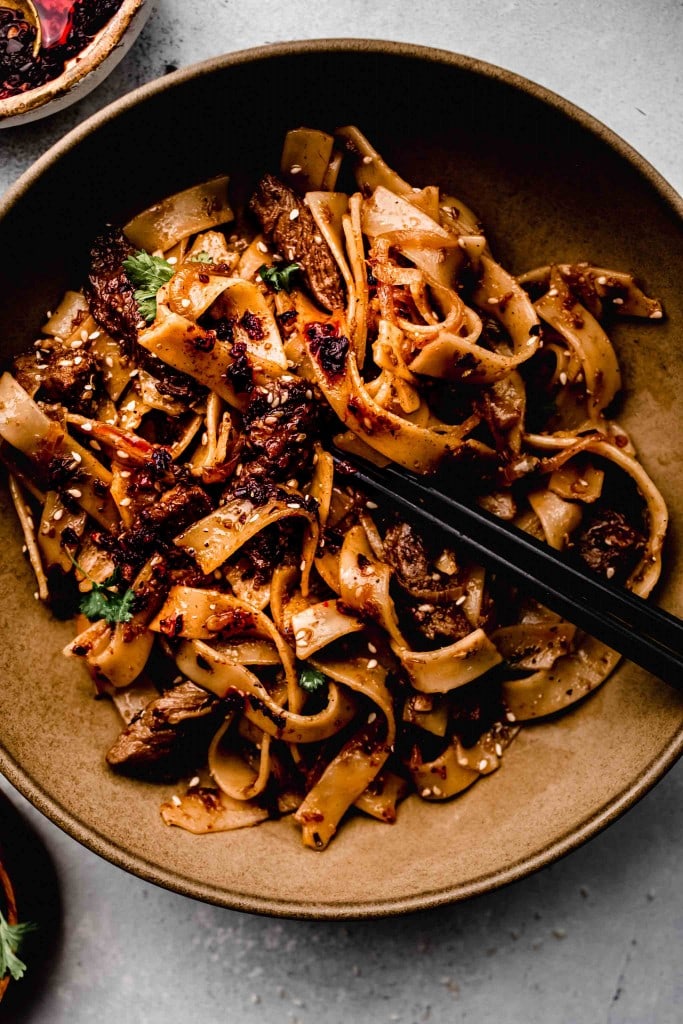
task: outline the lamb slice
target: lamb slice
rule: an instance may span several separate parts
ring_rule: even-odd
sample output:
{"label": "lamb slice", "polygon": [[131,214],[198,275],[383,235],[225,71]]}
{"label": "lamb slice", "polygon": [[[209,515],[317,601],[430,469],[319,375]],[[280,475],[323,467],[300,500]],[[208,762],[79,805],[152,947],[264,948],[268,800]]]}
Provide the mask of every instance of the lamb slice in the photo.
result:
{"label": "lamb slice", "polygon": [[120,229],[108,226],[93,242],[90,252],[90,265],[87,281],[84,289],[91,313],[96,322],[115,339],[122,342],[130,353],[135,350],[137,339],[137,325],[140,320],[140,315],[132,286],[122,266],[124,259],[135,254],[136,250],[127,240]]}
{"label": "lamb slice", "polygon": [[249,202],[249,208],[258,219],[267,238],[287,260],[297,262],[301,265],[306,283],[316,300],[325,308],[331,311],[345,307],[344,287],[341,274],[328,245],[319,233],[313,217],[301,198],[294,191],[273,175],[267,174],[262,178]]}
{"label": "lamb slice", "polygon": [[106,760],[112,767],[135,774],[153,770],[171,771],[185,767],[185,754],[193,753],[196,742],[205,735],[215,712],[219,709],[220,702],[206,691],[190,682],[184,682],[165,692],[148,704],[121,733],[106,755]]}

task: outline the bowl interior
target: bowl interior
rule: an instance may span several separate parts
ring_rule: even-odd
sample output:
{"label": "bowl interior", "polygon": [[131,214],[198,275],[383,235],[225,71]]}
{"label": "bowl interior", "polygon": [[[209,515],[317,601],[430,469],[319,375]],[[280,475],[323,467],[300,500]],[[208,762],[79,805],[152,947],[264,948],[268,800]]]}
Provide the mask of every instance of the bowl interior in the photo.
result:
{"label": "bowl interior", "polygon": [[[680,210],[658,178],[595,122],[528,83],[464,58],[398,45],[338,41],[280,46],[217,60],[144,89],[136,101],[123,100],[68,138],[15,188],[0,222],[0,293],[3,297],[2,356],[31,344],[38,326],[66,288],[81,285],[89,240],[106,221],[121,222],[155,199],[221,171],[231,173],[236,202],[264,169],[276,169],[283,132],[302,123],[324,129],[355,122],[401,174],[416,185],[439,183],[475,209],[487,226],[494,252],[514,273],[553,260],[586,260],[635,272],[665,304],[668,319],[660,323],[623,322],[615,337],[625,375],[626,397],[622,419],[671,509],[672,523],[661,602],[677,614],[683,613],[683,576],[677,556],[683,528],[683,448],[680,431],[683,353],[675,341],[683,321],[683,236]],[[117,732],[116,712],[105,702],[94,702],[88,680],[59,654],[72,631],[38,607],[8,499],[3,493],[0,538],[5,555],[0,576],[0,621],[3,631],[0,700],[0,767],[37,806],[94,850],[145,877],[186,893],[242,909],[317,917],[388,913],[463,897],[515,878],[567,851],[610,820],[646,790],[675,759],[683,743],[683,701],[672,690],[628,664],[589,700],[556,720],[525,729],[510,749],[501,770],[445,806],[406,801],[393,828],[359,818],[348,823],[323,856],[301,848],[295,825],[286,820],[239,832],[199,838],[162,826],[157,804],[173,790],[132,782],[110,774],[102,756]]]}

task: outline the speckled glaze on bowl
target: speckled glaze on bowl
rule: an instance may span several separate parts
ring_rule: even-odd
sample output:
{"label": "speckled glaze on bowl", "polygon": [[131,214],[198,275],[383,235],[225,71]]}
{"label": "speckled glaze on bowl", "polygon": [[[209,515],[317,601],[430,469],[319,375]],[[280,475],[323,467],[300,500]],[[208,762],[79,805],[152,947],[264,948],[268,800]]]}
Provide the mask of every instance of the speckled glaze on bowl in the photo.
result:
{"label": "speckled glaze on bowl", "polygon": [[[666,569],[657,597],[673,613],[683,613],[683,571],[678,557],[683,526],[683,458],[682,435],[683,350],[678,342],[683,324],[683,203],[651,167],[605,127],[551,93],[501,69],[445,52],[378,42],[335,40],[275,45],[215,59],[148,85],[98,114],[52,149],[12,189],[0,210],[0,290],[4,305],[2,341],[5,357],[30,343],[46,309],[83,278],[88,241],[105,221],[121,222],[156,198],[218,172],[229,171],[238,198],[264,169],[276,167],[283,131],[303,123],[328,129],[356,122],[399,173],[416,184],[439,183],[479,211],[498,257],[515,272],[550,261],[589,258],[601,265],[635,270],[652,292],[663,298],[669,318],[660,323],[622,322],[615,338],[625,372],[626,398],[622,418],[673,512]],[[106,769],[103,755],[118,731],[117,714],[107,702],[93,701],[90,683],[59,651],[72,633],[32,600],[34,586],[7,497],[2,496],[0,531],[4,560],[0,580],[0,767],[15,786],[58,825],[96,852],[137,875],[185,894],[241,910],[302,917],[337,918],[391,914],[465,898],[521,877],[575,848],[622,813],[657,781],[683,750],[683,698],[630,664],[623,664],[606,686],[564,716],[525,729],[506,755],[502,769],[447,805],[406,800],[393,827],[357,817],[346,824],[325,854],[302,849],[296,825],[288,819],[233,833],[198,837],[161,825],[157,805],[174,790],[119,778]],[[288,102],[274,106],[266,98],[282,86]],[[41,260],[34,259],[34,238],[41,238]]]}
{"label": "speckled glaze on bowl", "polygon": [[30,122],[55,113],[83,98],[105,79],[125,55],[139,34],[152,11],[152,0],[123,0],[120,8],[80,54],[70,62],[61,75],[28,92],[0,100],[0,129]]}

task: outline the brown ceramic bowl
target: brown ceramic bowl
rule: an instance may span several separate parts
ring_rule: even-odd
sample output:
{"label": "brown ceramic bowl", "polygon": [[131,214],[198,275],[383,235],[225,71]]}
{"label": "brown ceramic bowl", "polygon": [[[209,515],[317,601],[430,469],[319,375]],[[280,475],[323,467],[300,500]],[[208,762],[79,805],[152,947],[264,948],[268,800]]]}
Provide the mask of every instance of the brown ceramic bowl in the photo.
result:
{"label": "brown ceramic bowl", "polygon": [[[47,308],[52,308],[65,288],[81,283],[89,240],[105,221],[121,222],[153,200],[218,172],[230,172],[237,196],[266,168],[276,166],[284,130],[304,123],[328,129],[356,122],[393,166],[415,184],[438,182],[480,212],[501,260],[515,272],[559,258],[635,270],[666,307],[669,318],[659,323],[622,322],[615,337],[625,370],[626,400],[622,418],[673,512],[666,571],[657,597],[671,612],[683,613],[683,572],[678,554],[683,528],[682,437],[683,213],[681,201],[649,165],[603,126],[551,93],[502,70],[450,53],[386,43],[341,40],[283,44],[219,58],[148,85],[98,114],[52,149],[11,191],[0,210],[0,291],[4,305],[2,340],[5,357],[31,343]],[[320,918],[360,917],[394,913],[469,897],[520,877],[572,850],[621,814],[657,781],[683,750],[683,699],[669,688],[628,663],[588,700],[560,717],[523,730],[498,771],[449,804],[434,806],[409,798],[393,827],[354,817],[322,855],[303,848],[295,824],[288,819],[229,834],[197,837],[162,825],[157,807],[173,790],[127,780],[107,771],[103,755],[118,731],[117,714],[106,701],[94,701],[88,679],[59,653],[72,631],[37,605],[17,526],[3,496],[0,525],[4,562],[0,579],[2,685],[0,691],[0,766],[14,785],[68,833],[113,862],[147,879],[195,897],[242,910]]]}
{"label": "brown ceramic bowl", "polygon": [[122,0],[120,8],[77,57],[68,63],[61,75],[30,91],[0,100],[0,128],[27,123],[52,114],[83,98],[105,79],[123,57],[138,36],[152,10],[151,0]]}

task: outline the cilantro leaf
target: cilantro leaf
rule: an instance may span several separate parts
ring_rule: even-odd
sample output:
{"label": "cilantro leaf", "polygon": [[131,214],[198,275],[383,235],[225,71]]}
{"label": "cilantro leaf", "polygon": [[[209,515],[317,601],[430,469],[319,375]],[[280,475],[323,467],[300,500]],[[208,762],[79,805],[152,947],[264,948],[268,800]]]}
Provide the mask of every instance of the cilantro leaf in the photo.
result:
{"label": "cilantro leaf", "polygon": [[213,258],[207,251],[201,251],[190,258],[192,262],[198,262],[208,264],[214,263]]}
{"label": "cilantro leaf", "polygon": [[321,689],[327,682],[326,676],[321,672],[308,666],[301,671],[299,678],[299,684],[307,693],[314,693]]}
{"label": "cilantro leaf", "polygon": [[174,267],[161,257],[151,255],[141,249],[133,256],[126,258],[122,264],[127,276],[135,288],[134,297],[138,305],[140,316],[149,324],[156,318],[156,295],[159,290],[172,276],[174,272]]}
{"label": "cilantro leaf", "polygon": [[101,584],[94,581],[91,591],[85,594],[79,603],[79,609],[91,622],[103,619],[111,626],[117,623],[131,621],[133,614],[134,591],[129,588],[121,595],[114,588],[120,583],[120,574],[118,568]]}
{"label": "cilantro leaf", "polygon": [[32,931],[36,930],[37,925],[30,923],[21,923],[10,926],[0,911],[0,979],[2,979],[8,972],[15,981],[22,978],[27,968],[26,964],[17,956],[22,941],[25,935]]}
{"label": "cilantro leaf", "polygon": [[293,277],[302,269],[300,264],[295,262],[281,264],[276,264],[271,266],[263,265],[259,268],[258,273],[264,283],[266,283],[273,291],[278,292],[283,291],[290,292],[294,285]]}

